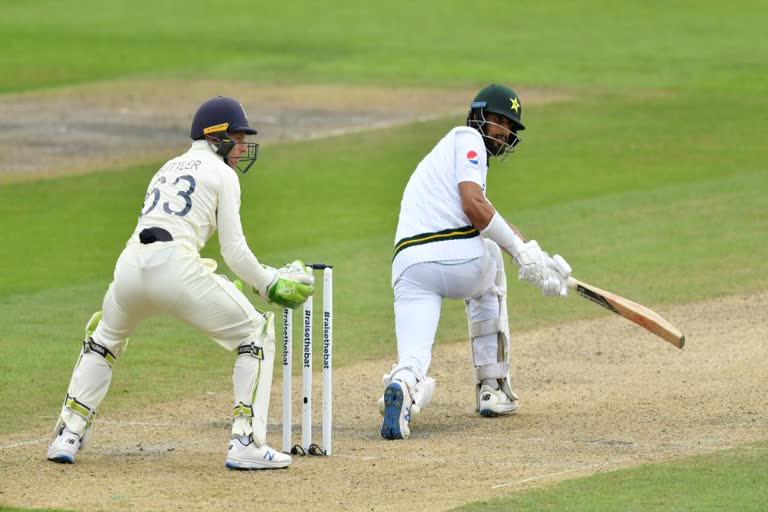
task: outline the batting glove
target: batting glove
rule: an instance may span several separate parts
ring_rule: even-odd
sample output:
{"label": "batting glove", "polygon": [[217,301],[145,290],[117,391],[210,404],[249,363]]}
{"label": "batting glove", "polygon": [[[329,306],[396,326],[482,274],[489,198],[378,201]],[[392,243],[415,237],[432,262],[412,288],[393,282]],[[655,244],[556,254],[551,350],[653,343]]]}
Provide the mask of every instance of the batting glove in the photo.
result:
{"label": "batting glove", "polygon": [[547,290],[541,289],[545,295],[554,295],[567,296],[567,284],[572,272],[572,268],[562,256],[558,255],[551,257],[547,256],[547,280],[553,283],[548,285],[551,288]]}
{"label": "batting glove", "polygon": [[540,282],[544,279],[547,268],[547,258],[546,253],[541,250],[536,240],[532,240],[525,243],[515,256],[515,260],[519,267],[518,278],[540,287]]}

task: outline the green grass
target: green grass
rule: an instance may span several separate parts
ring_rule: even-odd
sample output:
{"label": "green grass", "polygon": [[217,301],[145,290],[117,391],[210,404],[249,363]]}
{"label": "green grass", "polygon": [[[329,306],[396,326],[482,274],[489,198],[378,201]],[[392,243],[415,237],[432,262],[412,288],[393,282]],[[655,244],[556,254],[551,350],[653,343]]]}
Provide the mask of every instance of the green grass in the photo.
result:
{"label": "green grass", "polygon": [[[763,36],[768,4],[754,0],[621,3],[590,0],[579,2],[431,2],[333,2],[333,8],[316,2],[262,3],[234,12],[197,0],[185,2],[134,0],[76,3],[0,0],[0,94],[122,78],[222,79],[292,84],[297,82],[457,87],[497,80],[515,86],[565,87],[575,98],[568,103],[526,106],[524,142],[516,156],[489,171],[489,197],[501,211],[547,250],[566,255],[578,277],[650,305],[688,301],[765,289],[768,285],[766,253],[768,170],[764,115],[768,108],[768,40]],[[243,223],[251,246],[263,262],[277,265],[298,256],[335,263],[336,363],[395,354],[389,270],[393,235],[402,189],[416,163],[463,113],[455,118],[366,134],[300,143],[266,145],[257,166],[243,180]],[[153,165],[0,187],[0,262],[0,433],[51,428],[77,355],[83,323],[99,305],[116,259],[134,225]],[[471,506],[468,510],[754,510],[765,502],[766,443],[704,457],[610,473],[517,494],[509,501]],[[116,368],[111,390],[100,412],[108,413],[230,386],[232,356],[178,321],[161,317],[142,323]],[[510,284],[514,330],[608,314],[582,300],[542,298],[536,290],[517,282]],[[462,304],[456,300],[445,307],[438,342],[463,339],[467,333]],[[307,200],[286,208],[285,202],[303,192]],[[220,259],[215,240],[204,253]]]}
{"label": "green grass", "polygon": [[[489,195],[499,209],[547,249],[565,255],[581,278],[648,304],[689,301],[768,287],[768,265],[762,256],[768,221],[760,212],[768,211],[768,173],[761,158],[761,131],[754,129],[735,135],[730,127],[718,136],[699,124],[697,106],[706,96],[687,95],[656,102],[666,117],[678,119],[663,132],[651,130],[648,111],[641,100],[615,99],[533,108],[536,129],[514,157],[489,171]],[[335,264],[336,363],[394,354],[393,323],[389,278],[392,240],[402,189],[416,161],[452,123],[443,120],[373,133],[266,147],[257,167],[243,179],[243,223],[252,248],[262,261],[276,266],[295,257]],[[152,166],[4,186],[0,188],[0,217],[4,220],[0,257],[13,270],[0,275],[0,321],[5,327],[0,352],[0,388],[6,398],[0,405],[0,432],[36,425],[54,416],[76,357],[83,323],[99,305],[116,260],[134,225]],[[161,318],[142,324],[117,368],[112,392],[103,409],[138,407],[151,401],[227,387],[232,356],[175,320]],[[512,324],[515,330],[605,314],[585,301],[544,298],[531,286],[511,284]],[[460,300],[447,305],[438,338],[446,342],[464,338],[466,326]],[[286,209],[283,204],[300,189],[307,199]],[[21,420],[11,412],[25,406],[40,413]],[[722,98],[746,112],[746,99],[726,95]],[[758,115],[744,115],[743,125],[758,127]],[[215,240],[204,254],[220,259]],[[768,106],[759,99],[755,113]],[[38,385],[30,389],[26,384],[31,377]],[[195,374],[194,383],[183,376]]]}
{"label": "green grass", "polygon": [[639,88],[685,86],[725,89],[732,88],[765,92],[768,69],[768,41],[763,35],[768,6],[756,0],[737,0],[728,3],[654,0],[640,3],[587,0],[578,2],[486,1],[469,5],[464,1],[414,2],[399,0],[375,4],[344,0],[329,5],[305,0],[290,3],[290,9],[280,2],[262,2],[233,13],[231,9],[213,9],[203,0],[176,1],[118,0],[107,3],[83,0],[74,7],[64,2],[0,0],[0,73],[4,77],[0,91],[12,91],[131,76],[180,76],[286,82],[295,81],[440,85],[483,83],[490,79],[535,85]]}
{"label": "green grass", "polygon": [[765,484],[768,473],[768,443],[762,442],[710,454],[677,461],[597,474],[590,477],[565,481],[549,487],[518,492],[511,496],[497,500],[471,504],[454,509],[455,512],[498,512],[507,511],[524,512],[528,511],[545,512],[597,512],[601,511],[622,512],[666,511],[685,512],[717,512],[728,510],[744,512],[763,511],[768,503],[768,488]]}

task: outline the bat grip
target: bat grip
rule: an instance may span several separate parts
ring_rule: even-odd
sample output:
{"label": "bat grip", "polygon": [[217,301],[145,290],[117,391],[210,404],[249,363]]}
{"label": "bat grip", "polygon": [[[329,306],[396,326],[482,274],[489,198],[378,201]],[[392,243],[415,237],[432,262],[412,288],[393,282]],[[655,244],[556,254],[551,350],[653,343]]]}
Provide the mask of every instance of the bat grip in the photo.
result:
{"label": "bat grip", "polygon": [[571,289],[575,290],[578,288],[579,282],[578,280],[572,277],[569,277],[567,281],[567,287]]}

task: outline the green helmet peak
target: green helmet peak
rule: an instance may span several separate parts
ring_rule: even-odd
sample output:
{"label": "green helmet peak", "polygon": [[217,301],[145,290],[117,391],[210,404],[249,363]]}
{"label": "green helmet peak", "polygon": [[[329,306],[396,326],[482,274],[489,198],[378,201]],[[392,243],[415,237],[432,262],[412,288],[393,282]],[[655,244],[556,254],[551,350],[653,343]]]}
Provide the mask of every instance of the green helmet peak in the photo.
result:
{"label": "green helmet peak", "polygon": [[[518,96],[512,89],[500,84],[491,84],[480,91],[471,103],[467,118],[467,125],[479,131],[483,137],[488,154],[493,157],[513,152],[515,147],[521,141],[516,132],[526,129],[521,120],[522,110],[522,105]],[[490,113],[507,118],[512,126],[511,131],[505,126],[493,122],[488,119]]]}
{"label": "green helmet peak", "polygon": [[491,84],[483,89],[478,93],[470,106],[470,117],[474,110],[478,109],[504,116],[511,120],[516,127],[518,131],[526,129],[521,120],[522,112],[522,105],[518,95],[510,88],[500,84]]}

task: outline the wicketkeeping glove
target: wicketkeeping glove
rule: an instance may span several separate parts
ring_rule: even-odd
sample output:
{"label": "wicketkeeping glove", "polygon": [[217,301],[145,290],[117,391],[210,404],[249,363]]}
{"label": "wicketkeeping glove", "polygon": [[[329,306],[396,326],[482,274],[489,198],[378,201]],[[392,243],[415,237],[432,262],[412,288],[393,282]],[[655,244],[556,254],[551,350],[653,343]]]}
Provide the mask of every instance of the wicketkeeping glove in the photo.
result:
{"label": "wicketkeeping glove", "polygon": [[276,270],[275,278],[261,291],[254,288],[254,291],[260,295],[265,297],[268,301],[291,309],[295,309],[305,302],[309,296],[314,295],[314,277],[312,273],[306,271],[306,268],[303,262],[299,260],[295,260],[294,262]]}

